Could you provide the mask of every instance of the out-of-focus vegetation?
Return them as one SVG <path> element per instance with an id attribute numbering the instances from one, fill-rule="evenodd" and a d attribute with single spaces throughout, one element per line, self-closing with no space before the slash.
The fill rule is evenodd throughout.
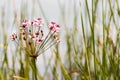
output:
<path id="1" fill-rule="evenodd" d="M 51 49 L 51 52 L 47 52 L 40 55 L 37 60 L 37 79 L 40 80 L 119 80 L 120 78 L 120 22 L 120 1 L 118 0 L 56 0 L 52 1 L 54 6 L 55 5 L 57 9 L 58 7 L 57 11 L 46 4 L 50 2 L 49 0 L 45 0 L 46 5 L 41 3 L 45 1 L 39 0 L 5 0 L 3 1 L 1 0 L 0 7 L 0 80 L 33 80 L 34 75 L 31 68 L 30 64 L 30 60 L 28 56 L 24 54 L 24 53 L 20 48 L 20 47 L 15 45 L 15 43 L 10 41 L 9 37 L 11 32 L 15 30 L 19 30 L 20 25 L 23 19 L 31 19 L 35 17 L 40 17 L 44 18 L 47 26 L 48 23 L 50 18 L 52 17 L 51 21 L 52 20 L 56 20 L 61 25 L 61 29 L 60 36 L 62 42 L 54 48 Z M 50 8 L 51 9 L 46 10 L 45 6 Z M 38 63 L 41 62 L 39 60 L 43 60 L 42 64 Z M 48 58 L 51 54 L 52 56 Z M 47 14 L 51 14 L 50 16 Z M 44 64 L 44 67 L 40 67 L 43 66 Z"/>

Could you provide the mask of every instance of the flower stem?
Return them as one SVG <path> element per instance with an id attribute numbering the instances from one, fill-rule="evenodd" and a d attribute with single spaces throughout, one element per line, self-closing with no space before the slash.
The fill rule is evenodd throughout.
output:
<path id="1" fill-rule="evenodd" d="M 32 66 L 33 72 L 34 80 L 37 80 L 37 72 L 36 61 L 36 57 L 31 57 Z"/>

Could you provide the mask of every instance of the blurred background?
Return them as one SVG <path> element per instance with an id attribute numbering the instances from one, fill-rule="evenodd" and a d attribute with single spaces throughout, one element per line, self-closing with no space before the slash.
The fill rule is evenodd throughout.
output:
<path id="1" fill-rule="evenodd" d="M 61 42 L 61 43 L 54 47 L 48 50 L 44 53 L 40 55 L 37 59 L 38 80 L 107 80 L 105 79 L 112 80 L 119 80 L 120 78 L 120 48 L 119 50 L 120 44 L 120 0 L 0 0 L 0 80 L 32 80 L 31 74 L 31 68 L 27 65 L 29 65 L 29 61 L 25 55 L 15 43 L 10 40 L 10 36 L 12 32 L 19 32 L 19 28 L 21 24 L 24 19 L 28 19 L 31 20 L 35 18 L 41 17 L 45 23 L 45 27 L 52 21 L 54 21 L 59 24 L 60 24 L 61 28 L 59 38 L 60 36 Z M 45 28 L 43 28 L 47 31 L 49 29 Z"/>

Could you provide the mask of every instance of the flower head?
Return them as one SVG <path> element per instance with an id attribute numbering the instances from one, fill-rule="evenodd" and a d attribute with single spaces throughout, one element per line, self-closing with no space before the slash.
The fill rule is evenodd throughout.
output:
<path id="1" fill-rule="evenodd" d="M 36 26 L 41 27 L 44 25 L 41 18 L 36 18 L 38 19 L 33 19 L 31 23 L 32 26 Z"/>
<path id="2" fill-rule="evenodd" d="M 51 22 L 49 25 L 49 29 L 54 32 L 59 32 L 60 30 L 60 26 L 54 22 Z"/>
<path id="3" fill-rule="evenodd" d="M 41 27 L 43 26 L 43 23 L 41 18 L 36 18 L 38 19 L 33 19 L 32 21 L 28 20 L 23 20 L 22 26 L 20 30 L 20 32 L 21 36 L 18 36 L 23 38 L 18 38 L 18 37 L 16 33 L 13 33 L 10 37 L 12 41 L 15 41 L 17 38 L 17 43 L 21 45 L 18 45 L 22 48 L 24 48 L 30 56 L 36 56 L 36 57 L 40 54 L 47 50 L 48 49 L 52 46 L 60 42 L 60 40 L 57 35 L 60 30 L 60 26 L 54 22 L 51 22 L 48 27 L 49 27 L 50 31 L 48 32 L 47 36 L 44 37 L 43 32 L 44 34 L 44 32 Z"/>
<path id="4" fill-rule="evenodd" d="M 28 20 L 23 20 L 22 27 L 23 28 L 25 28 L 31 25 L 30 21 Z"/>

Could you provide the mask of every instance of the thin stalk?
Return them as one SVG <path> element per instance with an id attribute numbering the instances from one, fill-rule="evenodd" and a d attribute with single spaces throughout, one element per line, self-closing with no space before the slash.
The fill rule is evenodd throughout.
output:
<path id="1" fill-rule="evenodd" d="M 43 51 L 38 53 L 39 56 L 42 52 L 43 52 L 47 50 L 54 45 L 58 44 L 56 43 L 58 42 L 55 42 L 53 43 L 48 46 L 46 47 L 48 48 L 43 49 Z"/>
<path id="2" fill-rule="evenodd" d="M 94 0 L 92 0 L 92 26 L 90 27 L 92 27 L 91 31 L 92 31 L 93 45 L 93 49 L 94 59 L 94 68 L 95 72 L 94 70 L 95 76 L 95 80 L 97 80 L 97 73 L 96 70 L 97 72 L 96 68 L 96 66 L 97 68 L 96 63 L 97 65 L 96 60 L 95 47 L 95 41 L 94 28 L 95 19 L 94 12 L 94 6 L 93 8 L 94 4 Z"/>
<path id="3" fill-rule="evenodd" d="M 95 44 L 94 31 L 94 27 L 95 19 L 93 5 L 93 0 L 92 1 L 92 23 L 90 17 L 90 12 L 88 7 L 88 3 L 87 0 L 85 1 L 88 15 L 89 22 L 92 35 L 93 43 L 93 49 L 94 61 L 94 75 L 95 73 L 94 77 L 95 75 L 95 80 L 97 79 L 96 68 L 96 61 L 95 48 Z"/>
<path id="4" fill-rule="evenodd" d="M 54 39 L 50 39 L 52 40 L 48 40 L 50 41 L 45 44 L 47 45 L 44 45 L 41 49 L 45 50 L 44 49 L 44 48 L 52 44 L 53 42 L 54 44 Z"/>
<path id="5" fill-rule="evenodd" d="M 31 57 L 32 67 L 33 72 L 34 80 L 38 80 L 37 77 L 37 72 L 36 61 L 36 57 Z"/>
<path id="6" fill-rule="evenodd" d="M 41 47 L 45 45 L 45 43 L 48 38 L 48 36 L 49 36 L 51 31 L 49 31 L 49 32 L 42 43 L 41 44 L 38 48 L 38 50 L 37 53 Z"/>
<path id="7" fill-rule="evenodd" d="M 82 13 L 81 16 L 82 28 L 83 37 L 85 46 L 85 48 L 87 51 L 86 56 L 85 54 L 87 61 L 87 66 L 89 77 L 90 80 L 91 80 L 90 69 L 89 63 L 88 59 L 89 61 L 88 54 L 88 50 L 86 46 L 86 41 L 84 28 L 83 20 Z"/>
<path id="8" fill-rule="evenodd" d="M 51 33 L 53 34 L 49 33 L 50 36 L 48 37 L 48 35 L 43 44 L 43 46 L 42 44 L 40 48 L 42 48 L 47 44 L 45 43 L 49 43 L 48 42 L 51 38 L 55 32 Z M 50 35 L 50 34 L 51 34 L 52 35 Z"/>
<path id="9" fill-rule="evenodd" d="M 102 80 L 106 80 L 105 77 L 105 71 L 106 59 L 105 46 L 105 27 L 104 18 L 105 20 L 104 13 L 104 9 L 103 0 L 102 1 L 102 18 L 103 30 L 103 46 L 102 53 L 103 51 L 102 58 L 102 66 L 103 64 L 102 71 L 103 71 L 102 74 L 103 72 Z"/>

